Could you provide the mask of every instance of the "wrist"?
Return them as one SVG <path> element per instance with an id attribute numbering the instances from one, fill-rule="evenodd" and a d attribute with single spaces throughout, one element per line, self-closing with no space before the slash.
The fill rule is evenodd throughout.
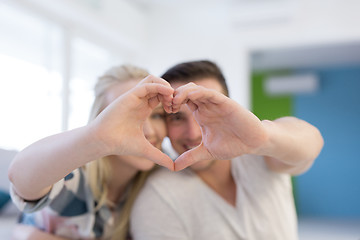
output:
<path id="1" fill-rule="evenodd" d="M 276 127 L 272 121 L 268 120 L 262 120 L 261 123 L 263 127 L 264 134 L 263 141 L 256 147 L 252 149 L 254 150 L 250 153 L 253 154 L 263 156 L 267 156 L 270 154 L 271 154 L 273 148 L 275 147 L 273 139 L 274 129 Z"/>
<path id="2" fill-rule="evenodd" d="M 106 138 L 107 137 L 102 134 L 102 132 L 97 129 L 93 124 L 89 124 L 82 129 L 83 136 L 86 146 L 87 151 L 93 155 L 96 159 L 101 158 L 105 156 L 111 155 L 112 153 L 111 147 L 110 147 Z"/>

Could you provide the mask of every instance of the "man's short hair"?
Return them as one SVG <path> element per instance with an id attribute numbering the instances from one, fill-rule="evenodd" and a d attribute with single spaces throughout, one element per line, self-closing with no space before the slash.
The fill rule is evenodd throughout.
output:
<path id="1" fill-rule="evenodd" d="M 184 62 L 176 65 L 167 70 L 161 77 L 170 83 L 176 82 L 180 82 L 184 83 L 193 82 L 200 80 L 204 78 L 213 78 L 220 83 L 223 89 L 226 96 L 230 95 L 229 94 L 228 88 L 224 77 L 219 67 L 213 62 L 206 60 L 196 61 Z"/>

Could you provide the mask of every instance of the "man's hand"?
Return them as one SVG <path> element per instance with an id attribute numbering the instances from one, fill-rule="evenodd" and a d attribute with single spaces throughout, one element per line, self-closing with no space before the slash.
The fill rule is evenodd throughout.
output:
<path id="1" fill-rule="evenodd" d="M 199 146 L 184 153 L 175 161 L 175 170 L 178 171 L 200 160 L 217 160 L 230 159 L 245 154 L 254 154 L 263 156 L 269 169 L 278 172 L 298 175 L 306 171 L 312 164 L 322 149 L 324 142 L 320 132 L 317 128 L 307 122 L 294 117 L 284 117 L 271 121 L 265 120 L 261 121 L 252 113 L 221 93 L 217 91 L 204 88 L 193 83 L 190 83 L 176 89 L 174 94 L 173 105 L 173 112 L 179 111 L 181 104 L 186 104 L 193 114 L 202 131 L 202 142 Z"/>
<path id="2" fill-rule="evenodd" d="M 221 160 L 228 159 L 245 154 L 253 153 L 259 147 L 267 141 L 268 137 L 266 130 L 259 119 L 252 113 L 221 93 L 217 91 L 205 88 L 197 85 L 193 83 L 189 83 L 175 90 L 173 102 L 173 113 L 177 112 L 182 104 L 186 104 L 193 113 L 193 115 L 200 126 L 202 133 L 202 143 L 197 147 L 186 152 L 179 156 L 175 163 L 175 170 L 178 171 L 196 162 L 203 160 L 213 160 L 217 159 Z"/>

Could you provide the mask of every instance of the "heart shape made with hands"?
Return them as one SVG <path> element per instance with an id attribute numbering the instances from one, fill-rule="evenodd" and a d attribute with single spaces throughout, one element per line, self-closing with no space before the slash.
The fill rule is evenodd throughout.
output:
<path id="1" fill-rule="evenodd" d="M 211 89 L 192 83 L 185 84 L 174 89 L 166 80 L 150 76 L 141 81 L 138 85 L 112 102 L 95 120 L 95 125 L 99 126 L 102 141 L 109 145 L 110 152 L 116 155 L 133 155 L 146 158 L 171 170 L 178 171 L 197 162 L 204 160 L 221 160 L 228 159 L 248 153 L 253 153 L 268 137 L 261 122 L 256 116 L 233 100 L 224 95 L 220 90 L 215 88 Z M 165 154 L 155 147 L 146 139 L 142 128 L 152 111 L 161 101 L 166 113 L 175 113 L 180 111 L 181 106 L 186 105 L 190 111 L 186 113 L 186 117 L 194 117 L 201 130 L 202 140 L 200 145 L 181 154 L 174 162 Z M 126 138 L 119 138 L 119 136 L 126 136 Z"/>
<path id="2" fill-rule="evenodd" d="M 181 106 L 186 105 L 193 115 L 188 117 L 194 117 L 201 130 L 202 137 L 202 141 L 200 145 L 183 153 L 174 161 L 173 170 L 178 171 L 183 169 L 197 162 L 204 160 L 218 160 L 231 159 L 237 156 L 253 152 L 253 150 L 259 147 L 267 138 L 267 134 L 260 120 L 252 113 L 237 103 L 220 92 L 215 90 L 204 88 L 193 83 L 189 83 L 176 89 L 172 101 L 171 112 L 175 113 L 179 111 Z"/>

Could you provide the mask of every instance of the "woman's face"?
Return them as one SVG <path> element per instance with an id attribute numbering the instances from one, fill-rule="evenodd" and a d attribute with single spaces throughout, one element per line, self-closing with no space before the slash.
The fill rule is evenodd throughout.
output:
<path id="1" fill-rule="evenodd" d="M 162 106 L 159 104 L 152 112 L 151 114 L 145 122 L 143 127 L 144 135 L 146 138 L 152 145 L 161 150 L 162 142 L 167 133 L 165 122 L 165 112 Z M 137 170 L 150 170 L 155 164 L 151 161 L 147 159 L 133 156 L 116 156 L 117 160 L 116 162 L 121 162 L 121 164 L 125 164 L 129 167 L 133 168 Z M 132 80 L 122 83 L 117 84 L 107 91 L 106 98 L 106 105 L 108 105 L 118 97 L 126 92 L 138 84 L 141 79 L 137 80 Z"/>

